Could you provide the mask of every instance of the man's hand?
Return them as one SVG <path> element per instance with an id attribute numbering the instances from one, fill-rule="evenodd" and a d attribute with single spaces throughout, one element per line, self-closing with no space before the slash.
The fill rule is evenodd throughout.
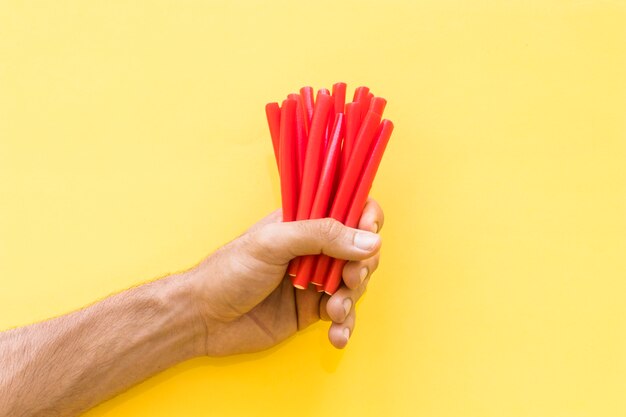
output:
<path id="1" fill-rule="evenodd" d="M 42 322 L 0 333 L 0 416 L 74 416 L 136 383 L 179 362 L 202 355 L 224 355 L 262 350 L 276 344 L 319 319 L 332 320 L 328 337 L 335 347 L 344 347 L 354 327 L 354 304 L 364 292 L 370 275 L 377 267 L 381 241 L 376 233 L 382 226 L 384 216 L 378 204 L 370 200 L 364 210 L 358 230 L 349 228 L 329 219 L 282 223 L 278 212 L 272 214 L 238 238 L 221 248 L 193 269 L 126 290 L 77 311 Z M 350 260 L 343 270 L 343 285 L 332 297 L 321 295 L 314 290 L 295 290 L 285 275 L 289 261 L 298 256 L 319 253 Z"/>
<path id="2" fill-rule="evenodd" d="M 377 233 L 383 225 L 383 212 L 377 203 L 370 199 L 363 212 L 358 230 L 346 227 L 333 219 L 324 219 L 282 223 L 280 211 L 272 213 L 238 238 L 221 248 L 188 273 L 191 280 L 202 322 L 207 330 L 206 354 L 219 356 L 261 350 L 274 345 L 320 319 L 332 321 L 329 331 L 329 340 L 336 348 L 344 348 L 355 326 L 355 304 L 365 291 L 369 278 L 378 265 L 381 242 Z M 333 296 L 319 293 L 314 289 L 296 290 L 285 273 L 290 260 L 298 256 L 320 253 L 349 260 L 343 271 L 343 284 Z"/>

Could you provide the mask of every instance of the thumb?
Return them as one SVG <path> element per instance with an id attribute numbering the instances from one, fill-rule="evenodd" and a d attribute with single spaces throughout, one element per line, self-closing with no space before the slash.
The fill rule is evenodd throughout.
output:
<path id="1" fill-rule="evenodd" d="M 255 242 L 260 255 L 266 258 L 270 257 L 273 263 L 285 264 L 297 256 L 310 255 L 323 253 L 332 257 L 347 260 L 361 260 L 370 257 L 380 249 L 381 240 L 378 234 L 352 228 L 345 226 L 338 221 L 330 218 L 289 222 L 281 222 L 268 224 L 254 231 L 251 236 Z"/>

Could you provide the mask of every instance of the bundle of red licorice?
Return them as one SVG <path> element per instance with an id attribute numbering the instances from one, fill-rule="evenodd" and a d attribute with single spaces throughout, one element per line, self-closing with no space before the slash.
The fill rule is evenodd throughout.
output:
<path id="1" fill-rule="evenodd" d="M 316 97 L 312 87 L 302 87 L 299 94 L 289 94 L 280 106 L 275 102 L 266 104 L 266 113 L 279 172 L 283 213 L 283 221 L 290 221 L 331 217 L 350 227 L 357 227 L 359 220 L 385 149 L 393 130 L 393 123 L 386 119 L 381 121 L 386 102 L 383 98 L 374 96 L 366 86 L 356 88 L 352 102 L 346 104 L 346 83 L 335 83 L 331 92 L 324 88 L 318 90 Z M 321 291 L 332 294 L 336 291 L 341 281 L 342 271 L 346 261 L 322 255 L 311 255 L 295 259 L 289 265 L 288 272 L 295 287 L 305 290 L 311 282 Z"/>

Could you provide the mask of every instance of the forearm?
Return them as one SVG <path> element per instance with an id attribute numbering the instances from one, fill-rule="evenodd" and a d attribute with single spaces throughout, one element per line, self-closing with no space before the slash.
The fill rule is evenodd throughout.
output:
<path id="1" fill-rule="evenodd" d="M 186 275 L 176 275 L 134 288 L 115 295 L 79 311 L 44 322 L 0 333 L 0 416 L 71 416 L 79 413 L 148 377 L 177 363 L 204 353 L 206 337 L 203 322 L 199 318 L 193 302 L 194 292 Z"/>

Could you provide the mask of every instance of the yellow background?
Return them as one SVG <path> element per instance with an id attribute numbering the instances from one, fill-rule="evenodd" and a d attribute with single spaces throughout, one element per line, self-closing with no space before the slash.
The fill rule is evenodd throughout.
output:
<path id="1" fill-rule="evenodd" d="M 317 88 L 345 80 L 351 90 L 362 83 L 389 100 L 387 115 L 397 125 L 372 193 L 385 208 L 383 262 L 358 310 L 357 328 L 346 351 L 334 351 L 327 342 L 325 326 L 317 325 L 266 353 L 226 359 L 199 358 L 170 369 L 89 412 L 89 416 L 480 416 L 625 416 L 626 408 L 626 3 L 617 1 L 430 1 L 271 2 L 111 1 L 0 2 L 0 328 L 9 328 L 60 314 L 147 279 L 186 268 L 279 205 L 277 180 L 263 106 L 309 83 Z"/>

